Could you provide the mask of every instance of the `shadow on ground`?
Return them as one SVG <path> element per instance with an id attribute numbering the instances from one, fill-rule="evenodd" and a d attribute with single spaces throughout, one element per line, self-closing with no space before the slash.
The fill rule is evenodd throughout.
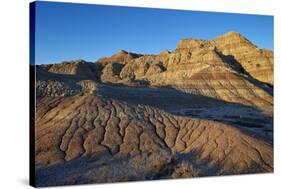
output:
<path id="1" fill-rule="evenodd" d="M 91 156 L 83 157 L 60 164 L 43 167 L 36 170 L 36 187 L 66 185 L 71 185 L 95 183 L 95 184 L 102 183 L 153 180 L 166 179 L 189 178 L 210 176 L 229 175 L 241 174 L 262 173 L 266 172 L 262 166 L 253 161 L 248 168 L 236 172 L 235 167 L 231 173 L 231 171 L 225 172 L 222 166 L 224 162 L 214 162 L 210 156 L 203 159 L 199 158 L 202 153 L 199 149 L 194 149 L 186 153 L 167 154 L 167 161 L 160 162 L 160 161 L 153 165 L 143 164 L 139 162 L 151 162 L 148 157 L 152 154 L 144 153 L 140 153 L 133 156 L 127 155 L 123 156 L 117 155 L 113 156 L 107 153 L 96 156 L 95 157 Z M 154 156 L 161 156 L 161 154 L 153 153 Z"/>
<path id="2" fill-rule="evenodd" d="M 273 119 L 272 115 L 265 114 L 263 111 L 256 107 L 233 103 L 220 100 L 205 96 L 185 93 L 174 88 L 170 87 L 153 88 L 149 87 L 131 87 L 120 84 L 113 84 L 109 85 L 102 85 L 99 89 L 97 95 L 101 96 L 106 99 L 112 99 L 122 101 L 128 104 L 139 105 L 146 105 L 154 107 L 178 116 L 185 116 L 189 117 L 216 121 L 240 128 L 244 131 L 261 138 L 271 141 L 273 136 Z"/>

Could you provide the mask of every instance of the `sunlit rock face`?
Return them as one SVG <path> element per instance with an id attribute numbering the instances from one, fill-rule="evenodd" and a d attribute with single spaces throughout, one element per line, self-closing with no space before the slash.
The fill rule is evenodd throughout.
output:
<path id="1" fill-rule="evenodd" d="M 253 77 L 256 79 L 273 85 L 273 55 L 272 51 L 265 49 L 260 49 L 240 34 L 236 32 L 229 32 L 222 36 L 216 38 L 212 41 L 218 49 L 222 53 L 227 56 L 233 56 L 234 59 L 241 64 L 244 69 Z"/>
<path id="2" fill-rule="evenodd" d="M 270 50 L 259 49 L 248 40 L 240 34 L 235 32 L 230 32 L 212 40 L 208 40 L 185 38 L 180 41 L 173 52 L 164 51 L 157 55 L 144 55 L 140 57 L 136 57 L 126 62 L 117 60 L 116 62 L 122 65 L 118 71 L 114 73 L 106 71 L 103 73 L 102 78 L 108 78 L 105 80 L 115 83 L 123 83 L 127 84 L 142 80 L 147 82 L 153 86 L 173 86 L 188 93 L 194 93 L 233 102 L 244 103 L 259 106 L 272 105 L 272 99 L 270 86 L 265 85 L 268 84 L 273 85 L 273 54 Z M 108 65 L 112 71 L 112 65 Z"/>
<path id="3" fill-rule="evenodd" d="M 109 63 L 114 63 L 125 64 L 131 60 L 135 58 L 141 57 L 142 55 L 140 54 L 128 52 L 124 50 L 121 50 L 119 51 L 115 54 L 110 57 L 106 57 L 98 59 L 97 62 L 98 63 L 103 64 L 101 65 L 105 65 Z"/>

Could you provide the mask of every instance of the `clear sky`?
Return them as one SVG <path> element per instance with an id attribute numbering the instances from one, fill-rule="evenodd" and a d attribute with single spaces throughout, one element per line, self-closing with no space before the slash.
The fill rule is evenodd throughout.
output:
<path id="1" fill-rule="evenodd" d="M 94 61 L 101 57 L 110 56 L 118 51 L 122 49 L 128 51 L 146 54 L 157 54 L 166 49 L 171 51 L 174 50 L 179 40 L 186 37 L 206 39 L 211 39 L 224 33 L 230 31 L 235 31 L 239 32 L 259 47 L 273 50 L 273 17 L 269 16 L 204 12 L 180 10 L 174 10 L 143 8 L 110 6 L 66 3 L 42 2 L 37 2 L 36 9 L 35 64 L 57 63 L 64 60 L 83 59 L 89 61 Z"/>

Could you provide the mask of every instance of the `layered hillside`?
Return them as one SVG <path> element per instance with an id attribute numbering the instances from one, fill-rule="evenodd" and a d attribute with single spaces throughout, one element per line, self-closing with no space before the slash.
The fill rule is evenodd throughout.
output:
<path id="1" fill-rule="evenodd" d="M 270 50 L 266 49 L 260 49 L 245 38 L 240 34 L 236 32 L 230 32 L 222 36 L 218 37 L 212 41 L 221 53 L 227 56 L 234 58 L 237 62 L 241 64 L 245 71 L 249 73 L 251 76 L 260 81 L 273 85 L 273 54 Z"/>
<path id="2" fill-rule="evenodd" d="M 240 34 L 235 32 L 230 32 L 211 40 L 183 38 L 172 52 L 165 50 L 158 55 L 149 55 L 120 51 L 110 57 L 101 58 L 94 63 L 78 60 L 46 65 L 36 65 L 36 107 L 35 150 L 37 186 L 141 180 L 235 174 L 269 172 L 273 172 L 273 53 L 268 50 L 260 49 Z"/>
<path id="3" fill-rule="evenodd" d="M 186 38 L 179 42 L 176 49 L 172 52 L 164 51 L 158 55 L 144 55 L 140 57 L 132 59 L 124 64 L 115 60 L 108 64 L 104 70 L 101 77 L 106 78 L 105 82 L 129 84 L 147 84 L 151 86 L 172 86 L 187 93 L 198 94 L 231 102 L 235 102 L 243 104 L 253 105 L 261 107 L 266 106 L 272 106 L 273 65 L 273 56 L 272 52 L 259 49 L 240 34 L 235 32 L 231 32 L 210 41 Z"/>

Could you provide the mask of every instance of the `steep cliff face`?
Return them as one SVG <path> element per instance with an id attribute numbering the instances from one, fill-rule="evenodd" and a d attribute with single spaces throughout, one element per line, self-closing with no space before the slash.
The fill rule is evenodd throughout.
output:
<path id="1" fill-rule="evenodd" d="M 213 40 L 212 41 L 219 51 L 226 56 L 232 56 L 234 60 L 241 64 L 244 69 L 254 78 L 266 83 L 273 85 L 273 54 L 271 51 L 264 49 L 260 49 L 240 34 L 236 32 L 229 32 L 222 36 L 220 36 Z"/>

